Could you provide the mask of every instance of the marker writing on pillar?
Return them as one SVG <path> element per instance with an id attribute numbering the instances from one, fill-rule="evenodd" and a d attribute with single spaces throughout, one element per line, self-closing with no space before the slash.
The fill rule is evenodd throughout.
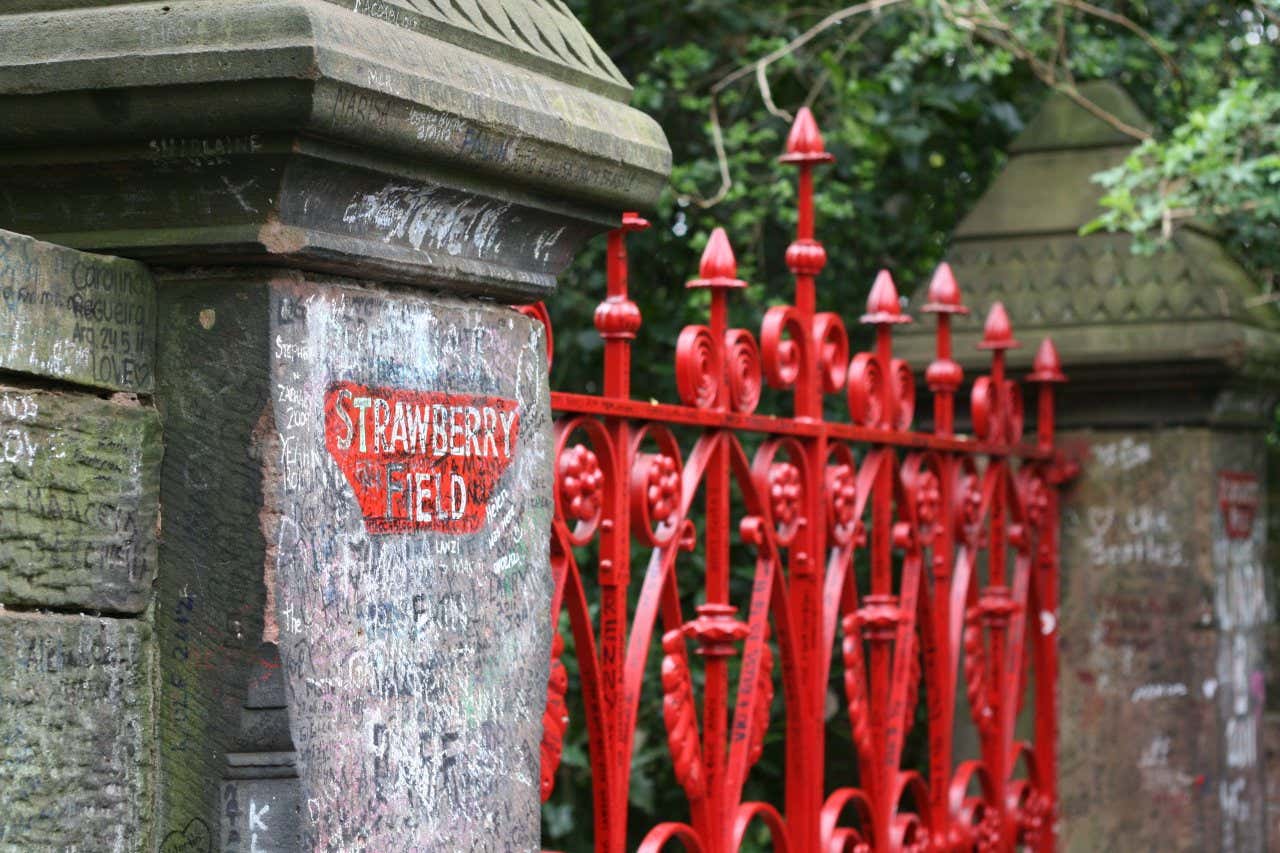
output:
<path id="1" fill-rule="evenodd" d="M 513 399 L 374 387 L 339 381 L 329 388 L 325 402 L 326 446 L 355 492 L 369 534 L 407 533 L 426 530 L 449 533 L 472 533 L 484 526 L 489 498 L 514 456 L 519 430 L 519 413 Z"/>

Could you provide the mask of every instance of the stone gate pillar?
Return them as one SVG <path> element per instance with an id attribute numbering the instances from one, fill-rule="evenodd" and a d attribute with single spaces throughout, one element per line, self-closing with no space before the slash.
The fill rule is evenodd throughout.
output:
<path id="1" fill-rule="evenodd" d="M 542 329 L 505 305 L 545 297 L 583 239 L 617 223 L 621 210 L 652 205 L 669 171 L 669 151 L 657 125 L 627 106 L 628 84 L 562 5 L 534 0 L 171 0 L 167 3 L 90 0 L 14 0 L 0 17 L 0 225 L 53 241 L 143 260 L 157 270 L 156 398 L 167 449 L 160 485 L 162 523 L 155 599 L 157 772 L 154 840 L 127 838 L 123 848 L 176 851 L 409 850 L 536 850 L 539 845 L 538 750 L 549 654 L 550 416 Z"/>
<path id="2" fill-rule="evenodd" d="M 1211 236 L 1189 227 L 1175 235 L 1170 246 L 1150 258 L 1133 254 L 1127 236 L 1077 234 L 1098 212 L 1100 189 L 1089 176 L 1120 163 L 1134 143 L 1065 98 L 1054 96 L 1012 146 L 1009 165 L 957 230 L 949 260 L 976 318 L 994 301 L 1003 301 L 1018 331 L 1030 341 L 1052 334 L 1071 379 L 1058 396 L 1061 442 L 1083 467 L 1063 498 L 1061 613 L 1059 631 L 1061 654 L 1060 752 L 1061 838 L 1067 851 L 1261 851 L 1266 849 L 1263 757 L 1264 635 L 1272 614 L 1265 554 L 1266 432 L 1273 428 L 1280 323 L 1273 308 L 1256 299 L 1259 289 Z M 1110 84 L 1089 84 L 1089 97 L 1133 125 L 1148 123 L 1124 93 Z M 956 349 L 970 352 L 981 330 L 971 321 Z M 1024 349 L 1012 364 L 1029 368 L 1033 353 Z"/>

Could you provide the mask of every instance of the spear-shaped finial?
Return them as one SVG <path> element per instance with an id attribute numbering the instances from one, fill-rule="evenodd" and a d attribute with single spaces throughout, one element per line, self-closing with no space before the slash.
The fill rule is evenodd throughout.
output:
<path id="1" fill-rule="evenodd" d="M 995 302 L 991 307 L 985 323 L 983 339 L 977 345 L 978 349 L 1000 351 L 1021 347 L 1020 343 L 1014 339 L 1011 323 L 1006 310 L 1001 302 Z"/>
<path id="2" fill-rule="evenodd" d="M 1055 432 L 1055 420 L 1054 385 L 1068 381 L 1062 369 L 1059 355 L 1051 339 L 1046 337 L 1042 342 L 1033 361 L 1033 371 L 1027 378 L 1029 382 L 1039 385 L 1038 402 L 1037 435 L 1038 449 L 1044 453 L 1049 453 L 1053 451 Z M 1059 473 L 1064 474 L 1070 468 L 1058 466 Z"/>
<path id="3" fill-rule="evenodd" d="M 724 228 L 717 227 L 712 233 L 704 250 L 700 264 L 699 277 L 688 282 L 687 288 L 745 288 L 747 283 L 737 278 L 737 270 L 736 259 Z"/>
<path id="4" fill-rule="evenodd" d="M 899 293 L 888 270 L 882 270 L 878 273 L 868 298 L 867 313 L 862 316 L 861 322 L 867 324 L 898 324 L 911 322 L 911 318 L 902 313 Z"/>
<path id="5" fill-rule="evenodd" d="M 1042 342 L 1033 361 L 1033 372 L 1026 378 L 1032 382 L 1057 383 L 1067 382 L 1067 378 L 1062 370 L 1060 357 L 1051 338 L 1045 338 Z"/>
<path id="6" fill-rule="evenodd" d="M 952 357 L 952 316 L 970 313 L 963 304 L 960 290 L 950 265 L 944 262 L 936 269 L 928 289 L 928 300 L 921 310 L 937 316 L 936 344 L 936 357 L 926 370 L 925 379 L 934 394 L 934 428 L 938 435 L 951 437 L 954 427 L 954 395 L 963 381 L 963 369 Z"/>
<path id="7" fill-rule="evenodd" d="M 802 107 L 798 112 L 789 133 L 786 146 L 786 153 L 779 158 L 783 163 L 822 163 L 834 161 L 834 157 L 825 150 L 824 140 L 811 111 L 808 107 Z"/>
<path id="8" fill-rule="evenodd" d="M 944 314 L 969 314 L 969 309 L 963 305 L 961 294 L 952 269 L 948 263 L 943 262 L 937 268 L 930 283 L 928 291 L 928 302 L 921 308 L 922 312 Z"/>

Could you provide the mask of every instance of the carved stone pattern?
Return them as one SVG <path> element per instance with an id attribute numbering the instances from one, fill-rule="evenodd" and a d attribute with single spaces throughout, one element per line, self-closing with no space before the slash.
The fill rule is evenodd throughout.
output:
<path id="1" fill-rule="evenodd" d="M 1104 235 L 1081 239 L 1071 234 L 1020 245 L 1013 241 L 959 243 L 948 257 L 973 312 L 969 318 L 982 318 L 991 304 L 1002 301 L 1014 322 L 1023 329 L 1039 326 L 1230 318 L 1251 322 L 1246 296 L 1233 282 L 1210 282 L 1203 271 L 1208 253 L 1221 254 L 1221 249 L 1208 241 L 1191 243 L 1181 238 L 1152 258 L 1131 253 L 1129 237 Z M 912 296 L 913 306 L 927 302 L 927 281 Z M 958 320 L 958 330 L 976 324 L 976 319 Z"/>
<path id="2" fill-rule="evenodd" d="M 386 20 L 408 29 L 421 30 L 429 26 L 423 18 L 446 24 L 507 46 L 522 54 L 528 54 L 622 87 L 629 87 L 624 77 L 560 0 L 379 0 L 358 4 L 358 11 L 366 15 Z M 351 5 L 351 0 L 328 0 L 344 5 Z"/>

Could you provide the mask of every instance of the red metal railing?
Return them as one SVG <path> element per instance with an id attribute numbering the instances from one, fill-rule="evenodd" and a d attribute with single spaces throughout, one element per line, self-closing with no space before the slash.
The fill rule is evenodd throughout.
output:
<path id="1" fill-rule="evenodd" d="M 688 798 L 688 815 L 652 827 L 639 849 L 656 852 L 675 839 L 692 851 L 736 851 L 753 821 L 763 823 L 777 851 L 1053 850 L 1056 794 L 1057 487 L 1063 467 L 1054 451 L 1054 385 L 1064 380 L 1052 342 L 1044 341 L 1029 377 L 1038 397 L 1038 440 L 1024 445 L 1021 391 L 1006 375 L 1005 350 L 1017 346 L 1003 307 L 992 307 L 981 346 L 992 353 L 991 373 L 973 382 L 970 411 L 975 437 L 954 434 L 954 400 L 963 376 L 951 353 L 951 317 L 967 311 L 948 266 L 938 268 L 923 312 L 935 316 L 937 356 L 924 374 L 934 400 L 933 432 L 911 432 L 915 397 L 913 371 L 892 354 L 893 328 L 908 321 L 889 273 L 879 273 L 861 322 L 874 327 L 875 350 L 851 357 L 841 317 L 816 310 L 815 280 L 827 257 L 814 235 L 813 168 L 831 158 L 807 109 L 795 120 L 782 161 L 799 168 L 797 236 L 785 255 L 796 282 L 795 304 L 768 310 L 759 335 L 727 327 L 726 301 L 742 283 L 725 233 L 714 231 L 690 288 L 710 289 L 710 322 L 683 329 L 676 348 L 678 405 L 632 399 L 629 346 L 641 326 L 640 311 L 628 297 L 625 235 L 648 224 L 631 213 L 608 239 L 608 294 L 594 318 L 606 346 L 603 395 L 555 393 L 557 483 L 552 553 L 555 625 L 566 609 L 574 637 L 593 777 L 595 849 L 624 850 L 633 749 L 642 690 L 660 691 L 674 774 Z M 839 771 L 848 786 L 824 790 L 824 712 L 834 653 L 842 678 L 854 753 Z M 567 717 L 563 640 L 556 637 L 542 756 L 543 799 L 552 794 Z M 783 726 L 786 758 L 785 805 L 743 801 L 744 782 L 761 755 L 768 727 Z M 904 768 L 902 755 L 923 685 L 927 706 L 928 768 Z M 731 545 L 755 555 L 749 600 L 730 600 Z M 980 758 L 960 761 L 953 754 L 955 720 L 966 704 L 980 743 Z M 795 412 L 788 417 L 757 414 L 763 380 L 792 394 Z M 1034 740 L 1026 743 L 1014 735 L 1027 692 L 1034 697 Z M 846 395 L 850 422 L 824 419 L 824 395 Z M 661 684 L 643 684 L 646 661 L 657 644 L 662 652 Z M 681 611 L 681 588 L 695 582 L 704 588 L 695 615 Z M 633 546 L 650 552 L 636 599 L 632 576 Z M 598 578 L 598 618 L 592 620 L 584 571 Z M 686 457 L 676 436 L 681 426 L 700 430 Z M 682 555 L 700 549 L 706 569 L 690 570 Z M 860 589 L 854 558 L 869 563 L 869 586 Z M 752 433 L 760 443 L 750 455 L 741 440 Z M 700 690 L 690 673 L 703 668 Z"/>

